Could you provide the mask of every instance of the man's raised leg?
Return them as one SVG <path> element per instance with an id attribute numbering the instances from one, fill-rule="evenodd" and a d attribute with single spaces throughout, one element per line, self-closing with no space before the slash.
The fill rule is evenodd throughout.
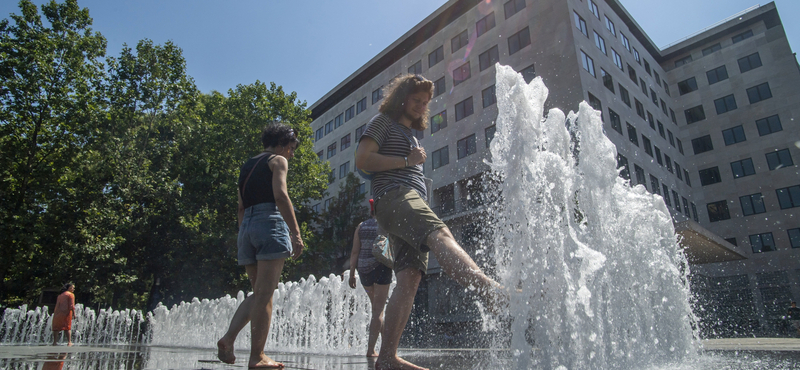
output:
<path id="1" fill-rule="evenodd" d="M 397 357 L 397 351 L 402 334 L 412 309 L 414 300 L 422 274 L 418 269 L 408 268 L 395 273 L 397 282 L 385 311 L 385 318 L 382 333 L 382 346 L 375 366 L 375 370 L 427 370 Z"/>

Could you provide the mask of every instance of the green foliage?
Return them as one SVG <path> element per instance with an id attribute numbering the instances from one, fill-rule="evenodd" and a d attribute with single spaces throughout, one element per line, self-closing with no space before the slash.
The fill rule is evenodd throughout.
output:
<path id="1" fill-rule="evenodd" d="M 20 1 L 21 14 L 0 22 L 0 252 L 0 304 L 35 303 L 41 289 L 59 286 L 68 280 L 77 284 L 79 302 L 118 307 L 150 308 L 160 299 L 167 305 L 196 297 L 216 297 L 250 287 L 241 267 L 236 266 L 236 231 L 237 183 L 240 164 L 261 150 L 260 131 L 275 120 L 292 125 L 302 142 L 290 163 L 289 188 L 306 240 L 314 240 L 309 224 L 316 215 L 304 206 L 308 200 L 324 197 L 328 165 L 319 161 L 312 150 L 310 122 L 306 104 L 274 84 L 239 85 L 225 96 L 217 92 L 207 95 L 199 93 L 187 71 L 181 49 L 169 41 L 161 46 L 144 39 L 133 48 L 125 46 L 119 56 L 104 60 L 106 40 L 88 27 L 93 23 L 87 9 L 80 9 L 74 0 L 43 5 L 41 14 L 29 0 Z"/>

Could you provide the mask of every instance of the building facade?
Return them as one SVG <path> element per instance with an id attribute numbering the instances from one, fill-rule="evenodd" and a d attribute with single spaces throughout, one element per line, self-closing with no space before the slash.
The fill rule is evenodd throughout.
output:
<path id="1" fill-rule="evenodd" d="M 800 203 L 800 180 L 798 169 L 800 130 L 792 118 L 798 113 L 800 72 L 773 3 L 753 8 L 661 51 L 617 0 L 514 0 L 498 2 L 471 0 L 450 0 L 311 106 L 316 153 L 333 168 L 329 193 L 336 194 L 340 181 L 355 168 L 355 144 L 382 101 L 382 88 L 401 73 L 417 73 L 435 82 L 429 128 L 416 134 L 428 153 L 424 174 L 432 180 L 431 205 L 475 259 L 481 240 L 481 185 L 498 112 L 494 89 L 495 63 L 511 66 L 529 81 L 540 75 L 549 89 L 548 106 L 574 111 L 584 99 L 602 113 L 606 134 L 617 147 L 620 175 L 662 196 L 682 237 L 691 262 L 700 304 L 710 308 L 736 305 L 737 309 L 712 309 L 706 322 L 737 321 L 737 325 L 764 330 L 790 300 L 800 300 L 800 221 L 793 215 Z M 473 322 L 477 317 L 460 289 L 441 274 L 434 260 L 418 295 L 417 315 L 443 328 Z M 324 211 L 330 198 L 311 204 L 318 211 Z M 368 182 L 361 189 L 369 193 Z"/>

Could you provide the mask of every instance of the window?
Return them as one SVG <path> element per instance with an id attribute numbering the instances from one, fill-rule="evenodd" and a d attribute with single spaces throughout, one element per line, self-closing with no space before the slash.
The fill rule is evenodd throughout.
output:
<path id="1" fill-rule="evenodd" d="M 774 170 L 787 167 L 793 166 L 793 161 L 790 153 L 788 148 L 786 149 L 779 150 L 766 154 L 766 157 L 768 164 L 770 170 Z"/>
<path id="2" fill-rule="evenodd" d="M 366 128 L 366 124 L 364 124 L 357 128 L 355 132 L 355 137 L 356 141 L 359 141 L 364 132 Z"/>
<path id="3" fill-rule="evenodd" d="M 660 75 L 656 72 L 654 70 L 654 79 L 655 79 L 657 84 L 660 86 L 662 85 Z"/>
<path id="4" fill-rule="evenodd" d="M 636 108 L 637 115 L 644 119 L 646 119 L 645 111 L 643 106 L 641 102 L 636 99 L 634 99 Z"/>
<path id="5" fill-rule="evenodd" d="M 349 172 L 349 161 L 345 163 L 339 166 L 339 179 L 342 179 L 346 177 Z"/>
<path id="6" fill-rule="evenodd" d="M 685 117 L 688 125 L 700 121 L 704 120 L 706 118 L 702 104 L 698 106 L 685 110 Z"/>
<path id="7" fill-rule="evenodd" d="M 678 87 L 680 95 L 684 95 L 690 92 L 698 90 L 698 88 L 695 77 L 691 77 L 691 78 L 685 80 L 678 83 Z"/>
<path id="8" fill-rule="evenodd" d="M 657 121 L 657 125 L 659 134 L 662 138 L 666 138 L 665 133 L 664 125 L 659 121 Z"/>
<path id="9" fill-rule="evenodd" d="M 692 140 L 692 144 L 694 152 L 694 154 L 698 154 L 713 150 L 713 144 L 710 135 L 706 135 Z"/>
<path id="10" fill-rule="evenodd" d="M 653 152 L 651 143 L 650 139 L 643 135 L 642 136 L 642 141 L 644 148 L 646 154 L 652 157 L 653 157 Z"/>
<path id="11" fill-rule="evenodd" d="M 739 161 L 731 162 L 731 167 L 733 174 L 734 179 L 752 175 L 754 175 L 755 171 L 753 163 L 751 158 L 747 158 Z"/>
<path id="12" fill-rule="evenodd" d="M 333 142 L 335 143 L 329 145 L 327 148 L 327 157 L 328 159 L 336 155 L 337 147 L 337 143 Z"/>
<path id="13" fill-rule="evenodd" d="M 622 40 L 623 45 L 630 53 L 631 51 L 631 47 L 628 39 L 624 34 L 620 33 Z"/>
<path id="14" fill-rule="evenodd" d="M 786 209 L 800 206 L 800 184 L 795 186 L 788 187 L 786 188 L 776 189 L 776 193 L 778 198 L 781 209 Z"/>
<path id="15" fill-rule="evenodd" d="M 422 67 L 421 60 L 420 60 L 408 68 L 408 73 L 411 74 L 422 74 Z"/>
<path id="16" fill-rule="evenodd" d="M 588 96 L 588 102 L 590 106 L 596 110 L 601 111 L 602 114 L 602 104 L 598 98 L 592 94 L 587 92 Z"/>
<path id="17" fill-rule="evenodd" d="M 683 202 L 684 210 L 684 214 L 688 217 L 690 217 L 690 213 L 689 208 L 688 201 L 685 197 L 681 197 L 681 198 Z"/>
<path id="18" fill-rule="evenodd" d="M 332 200 L 332 198 L 329 198 L 325 200 L 324 205 L 323 211 L 326 211 L 329 207 Z"/>
<path id="19" fill-rule="evenodd" d="M 494 137 L 496 130 L 496 125 L 488 126 L 485 130 L 485 144 L 488 149 L 490 145 L 490 143 Z"/>
<path id="20" fill-rule="evenodd" d="M 673 134 L 671 131 L 667 130 L 668 136 L 668 140 L 671 146 L 674 147 L 675 147 L 674 135 Z"/>
<path id="21" fill-rule="evenodd" d="M 321 139 L 324 135 L 323 134 L 323 129 L 321 126 L 320 128 L 316 130 L 315 137 L 315 141 L 317 141 Z"/>
<path id="22" fill-rule="evenodd" d="M 687 185 L 691 187 L 691 183 L 688 171 L 685 169 L 683 170 L 684 176 L 684 178 L 687 184 Z"/>
<path id="23" fill-rule="evenodd" d="M 508 38 L 509 56 L 514 54 L 521 49 L 531 44 L 531 40 L 528 26 L 517 33 Z"/>
<path id="24" fill-rule="evenodd" d="M 587 38 L 588 36 L 588 29 L 585 20 L 576 12 L 574 12 L 575 25 Z"/>
<path id="25" fill-rule="evenodd" d="M 435 81 L 434 84 L 434 97 L 438 96 L 446 92 L 446 88 L 445 79 L 446 78 L 442 77 L 441 78 Z"/>
<path id="26" fill-rule="evenodd" d="M 442 45 L 429 54 L 428 58 L 429 60 L 429 69 L 440 62 L 444 59 L 444 56 L 443 45 Z"/>
<path id="27" fill-rule="evenodd" d="M 749 237 L 753 253 L 758 253 L 765 252 L 776 251 L 776 247 L 774 243 L 773 236 L 771 232 L 766 233 L 752 235 L 749 235 Z"/>
<path id="28" fill-rule="evenodd" d="M 695 222 L 699 222 L 699 220 L 697 212 L 697 208 L 695 204 L 693 203 L 691 203 L 691 205 L 692 215 Z"/>
<path id="29" fill-rule="evenodd" d="M 672 190 L 673 199 L 675 206 L 675 208 L 679 213 L 681 209 L 680 202 L 680 198 L 678 194 L 675 190 Z"/>
<path id="30" fill-rule="evenodd" d="M 430 119 L 431 125 L 431 134 L 436 132 L 447 127 L 447 111 L 445 110 L 435 115 Z"/>
<path id="31" fill-rule="evenodd" d="M 318 157 L 318 160 L 321 161 L 322 161 L 324 157 L 323 158 L 324 154 L 324 151 L 320 150 L 322 151 L 320 151 L 316 153 Z"/>
<path id="32" fill-rule="evenodd" d="M 605 19 L 607 28 L 612 35 L 616 36 L 616 31 L 614 23 L 606 16 Z"/>
<path id="33" fill-rule="evenodd" d="M 637 133 L 635 127 L 633 127 L 630 123 L 626 122 L 628 135 L 629 139 L 632 143 L 638 147 L 639 146 Z"/>
<path id="34" fill-rule="evenodd" d="M 662 154 L 660 149 L 658 147 L 654 147 L 655 152 L 655 156 L 657 163 L 661 166 L 663 166 Z"/>
<path id="35" fill-rule="evenodd" d="M 634 83 L 638 82 L 637 81 L 637 74 L 635 70 L 628 64 L 627 65 L 629 76 Z"/>
<path id="36" fill-rule="evenodd" d="M 620 154 L 618 154 L 617 161 L 617 168 L 619 171 L 619 176 L 623 178 L 623 179 L 630 180 L 630 176 L 629 165 L 628 159 Z"/>
<path id="37" fill-rule="evenodd" d="M 383 99 L 383 86 L 380 87 L 372 92 L 372 104 L 374 104 L 379 101 Z"/>
<path id="38" fill-rule="evenodd" d="M 618 84 L 619 90 L 620 92 L 620 96 L 623 102 L 629 107 L 631 107 L 631 103 L 629 94 L 628 90 L 624 88 L 621 84 Z"/>
<path id="39" fill-rule="evenodd" d="M 460 120 L 473 114 L 474 113 L 473 108 L 473 104 L 472 97 L 470 97 L 456 104 L 455 109 L 456 122 L 460 121 Z"/>
<path id="40" fill-rule="evenodd" d="M 588 0 L 587 2 L 590 9 L 593 15 L 594 14 L 599 20 L 600 18 L 600 14 L 599 10 L 597 6 L 593 0 Z"/>
<path id="41" fill-rule="evenodd" d="M 651 73 L 651 69 L 649 63 L 645 60 L 644 59 L 644 64 L 645 70 L 648 74 L 649 76 Z"/>
<path id="42" fill-rule="evenodd" d="M 733 94 L 717 99 L 714 102 L 717 114 L 721 114 L 737 109 L 737 105 Z"/>
<path id="43" fill-rule="evenodd" d="M 448 146 L 446 146 L 437 150 L 432 153 L 432 167 L 434 170 L 448 164 L 449 162 Z"/>
<path id="44" fill-rule="evenodd" d="M 771 91 L 768 83 L 762 83 L 762 84 L 749 88 L 746 90 L 750 103 L 753 104 L 758 102 L 764 100 L 768 99 L 772 97 Z"/>
<path id="45" fill-rule="evenodd" d="M 526 83 L 530 83 L 536 76 L 535 67 L 534 65 L 531 65 L 518 72 L 520 72 L 526 82 Z"/>
<path id="46" fill-rule="evenodd" d="M 343 122 L 344 114 L 339 114 L 341 115 L 336 116 L 334 120 L 334 129 L 336 129 L 342 126 L 343 124 Z M 351 110 L 351 114 L 353 113 L 352 109 L 355 108 L 352 106 L 348 109 Z"/>
<path id="47" fill-rule="evenodd" d="M 709 218 L 709 222 L 716 222 L 724 220 L 730 219 L 730 214 L 728 209 L 726 200 L 720 201 L 706 204 Z"/>
<path id="48" fill-rule="evenodd" d="M 668 96 L 671 96 L 669 88 L 669 86 L 666 80 L 665 80 L 663 85 L 665 92 Z"/>
<path id="49" fill-rule="evenodd" d="M 647 120 L 648 122 L 650 127 L 654 130 L 656 129 L 654 118 L 651 112 L 647 111 Z"/>
<path id="50" fill-rule="evenodd" d="M 496 24 L 495 23 L 495 16 L 493 11 L 491 13 L 477 21 L 476 24 L 476 33 L 477 37 L 479 37 L 488 31 L 494 28 Z"/>
<path id="51" fill-rule="evenodd" d="M 647 86 L 643 79 L 641 78 L 639 78 L 640 86 L 642 91 L 645 96 L 648 96 L 648 93 Z"/>
<path id="52" fill-rule="evenodd" d="M 495 85 L 491 85 L 491 86 L 483 90 L 482 91 L 482 98 L 483 108 L 485 108 L 492 105 L 496 103 L 496 96 Z"/>
<path id="53" fill-rule="evenodd" d="M 609 112 L 611 127 L 620 134 L 623 134 L 622 129 L 622 127 L 620 117 L 617 113 L 609 108 L 608 110 Z"/>
<path id="54" fill-rule="evenodd" d="M 623 63 L 620 55 L 612 48 L 611 47 L 614 63 L 618 68 L 624 72 Z"/>
<path id="55" fill-rule="evenodd" d="M 757 120 L 756 123 L 758 130 L 760 136 L 764 136 L 773 133 L 777 132 L 782 131 L 782 126 L 778 115 L 774 115 L 769 117 Z"/>
<path id="56" fill-rule="evenodd" d="M 732 145 L 741 142 L 746 141 L 745 132 L 744 134 L 743 126 L 740 125 L 735 127 L 728 129 L 722 131 L 723 136 L 726 146 Z"/>
<path id="57" fill-rule="evenodd" d="M 320 211 L 321 204 L 319 203 L 316 204 L 312 206 L 312 211 L 317 214 L 321 212 Z"/>
<path id="58" fill-rule="evenodd" d="M 471 76 L 470 61 L 453 70 L 453 74 L 454 86 L 456 86 L 470 78 Z"/>
<path id="59" fill-rule="evenodd" d="M 346 122 L 353 118 L 355 114 L 355 106 L 350 106 L 345 112 L 344 122 Z M 341 126 L 341 121 L 338 121 L 336 127 L 337 128 Z"/>
<path id="60" fill-rule="evenodd" d="M 703 56 L 706 56 L 712 53 L 721 49 L 721 47 L 720 43 L 717 43 L 713 45 L 702 50 Z"/>
<path id="61" fill-rule="evenodd" d="M 458 159 L 461 159 L 469 155 L 476 153 L 476 134 L 471 135 L 462 139 L 457 142 L 457 151 Z"/>
<path id="62" fill-rule="evenodd" d="M 673 171 L 672 160 L 669 156 L 665 154 L 664 157 L 666 164 L 666 166 L 668 170 L 670 173 L 674 173 Z"/>
<path id="63" fill-rule="evenodd" d="M 585 52 L 581 51 L 581 55 L 583 68 L 591 74 L 591 75 L 596 77 L 593 59 L 586 54 Z"/>
<path id="64" fill-rule="evenodd" d="M 705 186 L 721 182 L 721 178 L 718 167 L 714 167 L 705 169 L 699 171 L 699 174 L 702 186 Z"/>
<path id="65" fill-rule="evenodd" d="M 650 96 L 653 103 L 654 104 L 658 107 L 659 106 L 658 102 L 658 98 L 654 90 L 651 87 L 650 92 Z"/>
<path id="66" fill-rule="evenodd" d="M 358 187 L 357 192 L 358 195 L 365 194 L 366 194 L 367 190 L 366 189 L 366 184 L 364 183 L 360 183 Z"/>
<path id="67" fill-rule="evenodd" d="M 732 37 L 732 41 L 734 44 L 744 40 L 753 36 L 753 34 L 752 30 L 749 30 L 742 33 Z"/>
<path id="68" fill-rule="evenodd" d="M 366 110 L 367 104 L 366 97 L 364 97 L 364 98 L 358 101 L 356 105 L 356 114 L 358 114 Z"/>
<path id="69" fill-rule="evenodd" d="M 646 180 L 644 170 L 640 167 L 638 165 L 634 164 L 634 171 L 636 176 L 637 182 L 637 184 L 641 184 L 642 185 L 646 188 Z"/>
<path id="70" fill-rule="evenodd" d="M 424 137 L 424 131 L 419 131 L 415 129 L 412 129 L 412 136 L 416 137 L 418 140 L 422 140 Z"/>
<path id="71" fill-rule="evenodd" d="M 651 175 L 650 174 L 650 178 L 651 188 L 650 189 L 652 193 L 659 194 L 660 188 L 659 182 L 657 178 L 655 176 Z"/>
<path id="72" fill-rule="evenodd" d="M 605 41 L 595 30 L 594 32 L 594 38 L 595 44 L 599 50 L 600 49 L 603 53 L 603 54 L 607 55 L 607 51 L 605 43 Z"/>
<path id="73" fill-rule="evenodd" d="M 748 71 L 762 66 L 762 61 L 761 61 L 759 53 L 755 53 L 747 56 L 740 59 L 738 59 L 738 63 L 741 73 L 744 73 Z"/>
<path id="74" fill-rule="evenodd" d="M 505 19 L 507 19 L 520 11 L 525 8 L 525 0 L 510 0 L 505 3 L 504 6 Z"/>
<path id="75" fill-rule="evenodd" d="M 744 216 L 747 216 L 755 214 L 766 213 L 765 207 L 763 202 L 763 198 L 761 193 L 756 193 L 749 195 L 743 196 L 739 198 L 742 210 Z"/>
<path id="76" fill-rule="evenodd" d="M 679 180 L 683 180 L 682 172 L 681 166 L 676 162 L 674 162 L 675 168 L 675 172 L 676 176 Z"/>
<path id="77" fill-rule="evenodd" d="M 683 145 L 682 147 L 682 142 L 681 140 L 676 138 L 676 141 L 679 152 L 683 155 L 684 154 Z"/>
<path id="78" fill-rule="evenodd" d="M 325 136 L 334 130 L 333 123 L 334 125 L 334 120 L 332 120 L 325 124 Z M 342 117 L 341 113 L 337 118 L 338 120 L 341 116 Z"/>
<path id="79" fill-rule="evenodd" d="M 720 81 L 728 79 L 728 75 L 727 70 L 725 65 L 721 66 L 706 72 L 707 77 L 709 85 L 712 85 Z"/>
<path id="80" fill-rule="evenodd" d="M 348 148 L 351 144 L 351 134 L 348 133 L 348 134 L 341 138 L 340 143 L 340 147 L 342 151 Z"/>
<path id="81" fill-rule="evenodd" d="M 670 113 L 671 120 L 674 124 L 678 125 L 677 124 L 676 116 L 674 112 L 671 108 L 669 109 Z"/>
<path id="82" fill-rule="evenodd" d="M 800 248 L 800 228 L 793 228 L 795 229 L 791 229 L 787 230 L 788 235 L 790 240 L 791 247 L 794 248 Z"/>
<path id="83" fill-rule="evenodd" d="M 499 61 L 499 54 L 498 47 L 499 46 L 495 45 L 485 52 L 479 55 L 479 64 L 480 72 L 492 66 Z"/>
<path id="84" fill-rule="evenodd" d="M 466 29 L 459 34 L 451 39 L 451 53 L 455 53 L 455 52 L 468 44 L 469 40 L 468 33 Z"/>
<path id="85" fill-rule="evenodd" d="M 682 66 L 691 62 L 692 60 L 692 56 L 690 55 L 687 56 L 682 58 L 675 61 L 675 66 L 676 68 Z"/>
<path id="86" fill-rule="evenodd" d="M 662 184 L 663 192 L 663 198 L 665 202 L 665 203 L 668 207 L 672 207 L 671 202 L 669 194 L 669 189 L 667 185 L 666 184 Z"/>

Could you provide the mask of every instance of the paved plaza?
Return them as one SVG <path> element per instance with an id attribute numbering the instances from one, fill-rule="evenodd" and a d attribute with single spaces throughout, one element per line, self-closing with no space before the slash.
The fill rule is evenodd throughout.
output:
<path id="1" fill-rule="evenodd" d="M 16 370 L 81 369 L 244 369 L 247 352 L 237 352 L 238 361 L 233 365 L 223 364 L 216 360 L 214 351 L 208 349 L 144 346 L 105 346 L 101 347 L 76 345 L 72 347 L 60 346 L 22 346 L 0 345 L 0 369 Z M 654 370 L 679 369 L 693 370 L 718 369 L 800 369 L 800 339 L 790 338 L 740 338 L 731 339 L 703 340 L 700 356 L 680 364 L 664 364 L 650 366 Z M 407 349 L 400 352 L 402 356 L 420 365 L 435 369 L 449 370 L 462 369 L 509 369 L 514 366 L 508 351 L 494 351 L 470 349 L 436 349 L 414 350 Z M 375 368 L 373 362 L 361 356 L 314 355 L 308 354 L 271 354 L 273 358 L 284 363 L 287 369 L 366 370 Z"/>

